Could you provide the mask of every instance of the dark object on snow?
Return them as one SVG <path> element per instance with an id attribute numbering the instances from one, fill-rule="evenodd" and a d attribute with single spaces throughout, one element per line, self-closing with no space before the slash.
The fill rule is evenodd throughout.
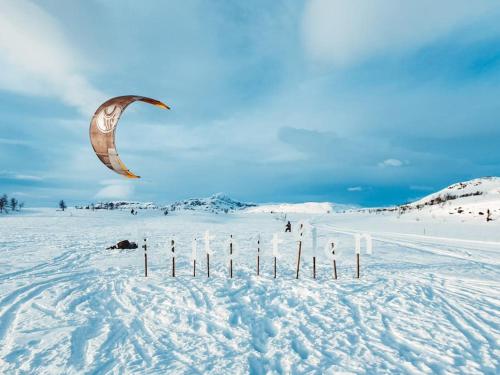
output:
<path id="1" fill-rule="evenodd" d="M 287 232 L 291 232 L 291 225 L 290 221 L 288 221 L 285 227 L 285 233 Z"/>
<path id="2" fill-rule="evenodd" d="M 117 243 L 117 244 L 107 248 L 106 250 L 115 249 L 137 249 L 138 247 L 138 246 L 135 242 L 131 242 L 127 240 L 124 240 Z"/>
<path id="3" fill-rule="evenodd" d="M 487 211 L 487 216 L 486 221 L 488 222 L 493 220 L 491 216 L 491 213 L 489 209 Z"/>

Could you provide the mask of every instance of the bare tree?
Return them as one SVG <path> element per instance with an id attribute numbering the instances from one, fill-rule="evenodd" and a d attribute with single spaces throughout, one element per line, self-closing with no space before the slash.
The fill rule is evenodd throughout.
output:
<path id="1" fill-rule="evenodd" d="M 3 211 L 7 212 L 8 198 L 6 194 L 5 194 L 1 197 L 0 198 L 0 213 L 5 212 Z"/>
<path id="2" fill-rule="evenodd" d="M 67 208 L 66 203 L 65 204 L 64 200 L 61 200 L 59 203 L 59 208 L 63 211 Z"/>
<path id="3" fill-rule="evenodd" d="M 16 210 L 18 206 L 18 200 L 16 198 L 12 197 L 10 200 L 10 207 L 12 211 L 16 211 Z"/>

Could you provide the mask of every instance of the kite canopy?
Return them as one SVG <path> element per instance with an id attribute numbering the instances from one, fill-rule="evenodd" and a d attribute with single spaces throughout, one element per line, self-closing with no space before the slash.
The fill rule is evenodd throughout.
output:
<path id="1" fill-rule="evenodd" d="M 148 103 L 164 109 L 170 109 L 167 105 L 157 100 L 140 96 L 126 95 L 128 96 L 121 96 L 110 99 L 102 104 L 96 111 L 91 120 L 90 127 L 90 138 L 93 149 L 100 160 L 104 164 L 110 169 L 128 178 L 141 178 L 129 170 L 120 159 L 116 150 L 115 141 L 115 133 L 119 119 L 128 105 L 136 101 L 140 101 Z"/>

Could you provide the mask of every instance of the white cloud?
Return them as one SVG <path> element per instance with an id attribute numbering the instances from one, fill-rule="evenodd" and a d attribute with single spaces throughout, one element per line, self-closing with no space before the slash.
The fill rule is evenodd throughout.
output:
<path id="1" fill-rule="evenodd" d="M 0 171 L 0 178 L 4 178 L 8 179 L 24 181 L 42 181 L 44 177 L 34 175 L 22 174 L 12 172 L 8 171 Z"/>
<path id="2" fill-rule="evenodd" d="M 343 66 L 362 61 L 366 58 L 384 53 L 392 54 L 414 50 L 461 27 L 478 20 L 481 16 L 490 15 L 492 11 L 498 9 L 498 5 L 491 1 L 445 0 L 437 1 L 429 0 L 411 1 L 389 0 L 311 0 L 306 7 L 303 20 L 303 32 L 305 47 L 308 53 L 314 60 L 332 63 L 338 66 Z"/>
<path id="3" fill-rule="evenodd" d="M 28 1 L 0 1 L 0 72 L 0 89 L 34 95 L 55 97 L 87 114 L 92 111 L 103 97 L 102 93 L 92 86 L 82 74 L 82 59 L 65 38 L 63 32 L 59 27 L 57 21 L 40 7 Z"/>
<path id="4" fill-rule="evenodd" d="M 359 192 L 365 190 L 360 186 L 357 186 L 353 187 L 349 187 L 347 190 L 347 191 L 352 192 Z"/>
<path id="5" fill-rule="evenodd" d="M 100 199 L 127 199 L 132 195 L 134 191 L 134 187 L 129 181 L 121 180 L 105 180 L 100 183 L 105 186 L 96 193 L 95 198 Z"/>
<path id="6" fill-rule="evenodd" d="M 15 179 L 20 180 L 35 181 L 39 181 L 43 180 L 43 178 L 38 176 L 21 174 L 16 174 L 14 177 Z"/>
<path id="7" fill-rule="evenodd" d="M 400 167 L 407 163 L 397 159 L 390 158 L 383 161 L 378 164 L 379 167 Z"/>

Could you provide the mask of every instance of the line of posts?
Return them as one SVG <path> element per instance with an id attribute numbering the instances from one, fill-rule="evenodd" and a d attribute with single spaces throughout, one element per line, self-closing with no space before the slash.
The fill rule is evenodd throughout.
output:
<path id="1" fill-rule="evenodd" d="M 360 246 L 361 236 L 356 233 L 355 238 L 356 268 L 355 278 L 360 279 Z M 328 243 L 330 255 L 332 259 L 333 277 L 336 281 L 338 279 L 336 259 L 336 243 L 332 241 Z M 272 241 L 273 247 L 273 278 L 277 279 L 277 249 L 280 241 L 275 234 Z M 231 234 L 229 245 L 229 277 L 233 279 L 233 264 L 234 246 L 233 237 Z M 298 247 L 298 251 L 296 267 L 296 280 L 299 276 L 303 237 L 303 232 L 299 232 Z M 171 272 L 171 277 L 176 277 L 176 268 L 175 241 L 173 238 L 170 242 L 172 259 Z M 142 247 L 144 251 L 144 276 L 148 278 L 148 255 L 147 251 L 148 247 L 146 235 L 144 236 Z M 257 239 L 257 259 L 256 272 L 257 276 L 261 276 L 260 251 L 261 242 L 260 235 Z M 193 244 L 193 277 L 196 277 L 196 238 Z M 210 277 L 210 251 L 206 248 L 207 279 Z M 370 255 L 372 250 L 371 239 L 368 235 L 364 235 L 367 241 L 367 251 Z M 313 251 L 313 278 L 316 279 L 316 255 Z M 314 239 L 313 244 L 314 249 L 316 244 Z"/>

